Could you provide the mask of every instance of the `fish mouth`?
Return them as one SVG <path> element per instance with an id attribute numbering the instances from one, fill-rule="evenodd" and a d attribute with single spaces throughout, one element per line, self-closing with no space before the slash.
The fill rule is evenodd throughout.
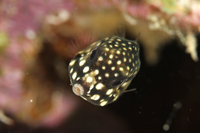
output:
<path id="1" fill-rule="evenodd" d="M 77 95 L 78 96 L 82 96 L 84 93 L 84 89 L 81 84 L 74 84 L 72 88 L 73 93 Z"/>

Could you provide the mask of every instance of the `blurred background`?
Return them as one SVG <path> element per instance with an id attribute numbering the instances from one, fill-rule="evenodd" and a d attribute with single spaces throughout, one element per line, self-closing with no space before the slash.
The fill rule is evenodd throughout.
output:
<path id="1" fill-rule="evenodd" d="M 200 38 L 199 34 L 200 30 L 200 0 L 194 0 L 104 0 L 34 0 L 1 0 L 0 3 L 0 133 L 7 133 L 98 133 L 107 132 L 120 133 L 143 133 L 150 132 L 157 133 L 168 132 L 195 133 L 200 132 L 199 122 L 200 124 L 200 64 L 198 60 Z M 132 40 L 138 39 L 141 49 L 140 53 L 141 63 L 141 67 L 139 72 L 132 82 L 128 89 L 137 88 L 136 91 L 123 94 L 117 101 L 104 107 L 95 106 L 73 94 L 68 75 L 68 64 L 78 51 L 83 49 L 93 42 L 108 36 L 114 35 L 119 32 L 125 32 L 125 38 Z M 74 37 L 78 44 L 77 49 L 74 49 L 72 41 Z"/>

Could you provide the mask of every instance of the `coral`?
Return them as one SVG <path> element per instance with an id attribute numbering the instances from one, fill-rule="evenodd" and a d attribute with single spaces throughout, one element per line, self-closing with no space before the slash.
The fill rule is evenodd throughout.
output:
<path id="1" fill-rule="evenodd" d="M 194 61 L 198 61 L 198 58 L 196 50 L 197 44 L 195 34 L 199 33 L 200 23 L 200 15 L 199 13 L 200 5 L 199 1 L 195 0 L 190 0 L 186 1 L 180 0 L 181 1 L 171 0 L 170 1 L 160 0 L 155 1 L 147 0 L 142 2 L 134 4 L 134 2 L 128 1 L 124 1 L 124 7 L 121 7 L 122 10 L 124 10 L 124 16 L 125 20 L 131 24 L 137 26 L 132 30 L 136 29 L 136 32 L 141 31 L 143 35 L 143 33 L 140 28 L 143 24 L 148 26 L 147 31 L 150 30 L 149 35 L 148 33 L 144 35 L 144 38 L 141 38 L 141 41 L 144 42 L 144 47 L 149 54 L 146 54 L 147 60 L 150 64 L 154 64 L 157 62 L 159 54 L 157 52 L 160 48 L 162 42 L 163 44 L 166 40 L 165 37 L 163 39 L 163 41 L 158 41 L 159 35 L 158 38 L 154 38 L 152 42 L 144 41 L 152 38 L 151 33 L 155 33 L 160 31 L 161 36 L 166 33 L 168 37 L 167 40 L 170 40 L 170 38 L 178 37 L 182 44 L 186 46 L 186 52 L 189 53 Z M 127 18 L 127 15 L 132 16 L 131 20 Z M 155 47 L 150 49 L 152 50 L 148 50 L 151 45 Z M 135 18 L 135 22 L 133 24 L 133 18 Z M 162 34 L 161 32 L 166 32 Z"/>
<path id="2" fill-rule="evenodd" d="M 1 9 L 0 18 L 0 47 L 1 51 L 0 55 L 0 62 L 1 66 L 0 71 L 0 109 L 12 115 L 17 119 L 33 126 L 42 126 L 40 125 L 48 126 L 52 125 L 54 126 L 61 122 L 74 108 L 76 104 L 75 100 L 69 96 L 63 96 L 58 90 L 52 89 L 48 86 L 44 87 L 44 84 L 39 83 L 39 78 L 34 76 L 36 71 L 38 71 L 40 75 L 45 75 L 43 71 L 38 67 L 33 68 L 34 65 L 39 66 L 38 62 L 39 54 L 42 49 L 42 41 L 39 34 L 44 16 L 58 9 L 67 8 L 69 11 L 71 6 L 70 2 L 64 3 L 61 1 L 35 1 L 33 0 L 29 1 L 21 0 L 13 1 L 7 0 L 9 1 L 0 1 L 0 11 Z M 45 97 L 38 95 L 43 87 Z M 43 101 L 45 105 L 40 104 L 34 99 L 41 99 L 38 101 Z M 48 83 L 49 82 L 45 76 L 41 80 Z M 9 124 L 12 122 L 8 122 L 4 122 Z M 46 111 L 42 111 L 43 108 Z M 5 117 L 1 117 L 4 119 Z"/>

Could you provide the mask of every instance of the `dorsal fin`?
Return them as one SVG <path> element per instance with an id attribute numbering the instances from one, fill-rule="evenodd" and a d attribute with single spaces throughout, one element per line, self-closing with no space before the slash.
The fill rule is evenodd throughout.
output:
<path id="1" fill-rule="evenodd" d="M 137 42 L 138 42 L 141 32 L 139 32 L 135 40 Z"/>
<path id="2" fill-rule="evenodd" d="M 85 32 L 79 33 L 72 38 L 71 43 L 71 47 L 70 47 L 74 54 L 72 56 L 74 57 L 76 54 L 77 53 L 82 50 L 89 46 L 89 44 L 90 46 L 93 40 L 93 36 L 91 32 L 83 31 Z"/>
<path id="3" fill-rule="evenodd" d="M 113 33 L 117 36 L 122 37 L 120 38 L 125 38 L 125 26 L 121 25 L 117 28 L 117 29 L 115 33 Z"/>
<path id="4" fill-rule="evenodd" d="M 125 26 L 121 25 L 119 26 L 113 30 L 111 30 L 107 36 L 117 36 L 123 38 L 125 38 L 125 30 L 126 32 Z"/>

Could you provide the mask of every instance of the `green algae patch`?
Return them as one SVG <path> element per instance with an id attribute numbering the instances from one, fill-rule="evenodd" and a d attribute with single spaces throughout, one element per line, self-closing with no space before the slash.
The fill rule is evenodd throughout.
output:
<path id="1" fill-rule="evenodd" d="M 9 43 L 9 38 L 7 34 L 5 32 L 1 31 L 0 32 L 0 52 L 1 54 L 8 45 Z"/>

